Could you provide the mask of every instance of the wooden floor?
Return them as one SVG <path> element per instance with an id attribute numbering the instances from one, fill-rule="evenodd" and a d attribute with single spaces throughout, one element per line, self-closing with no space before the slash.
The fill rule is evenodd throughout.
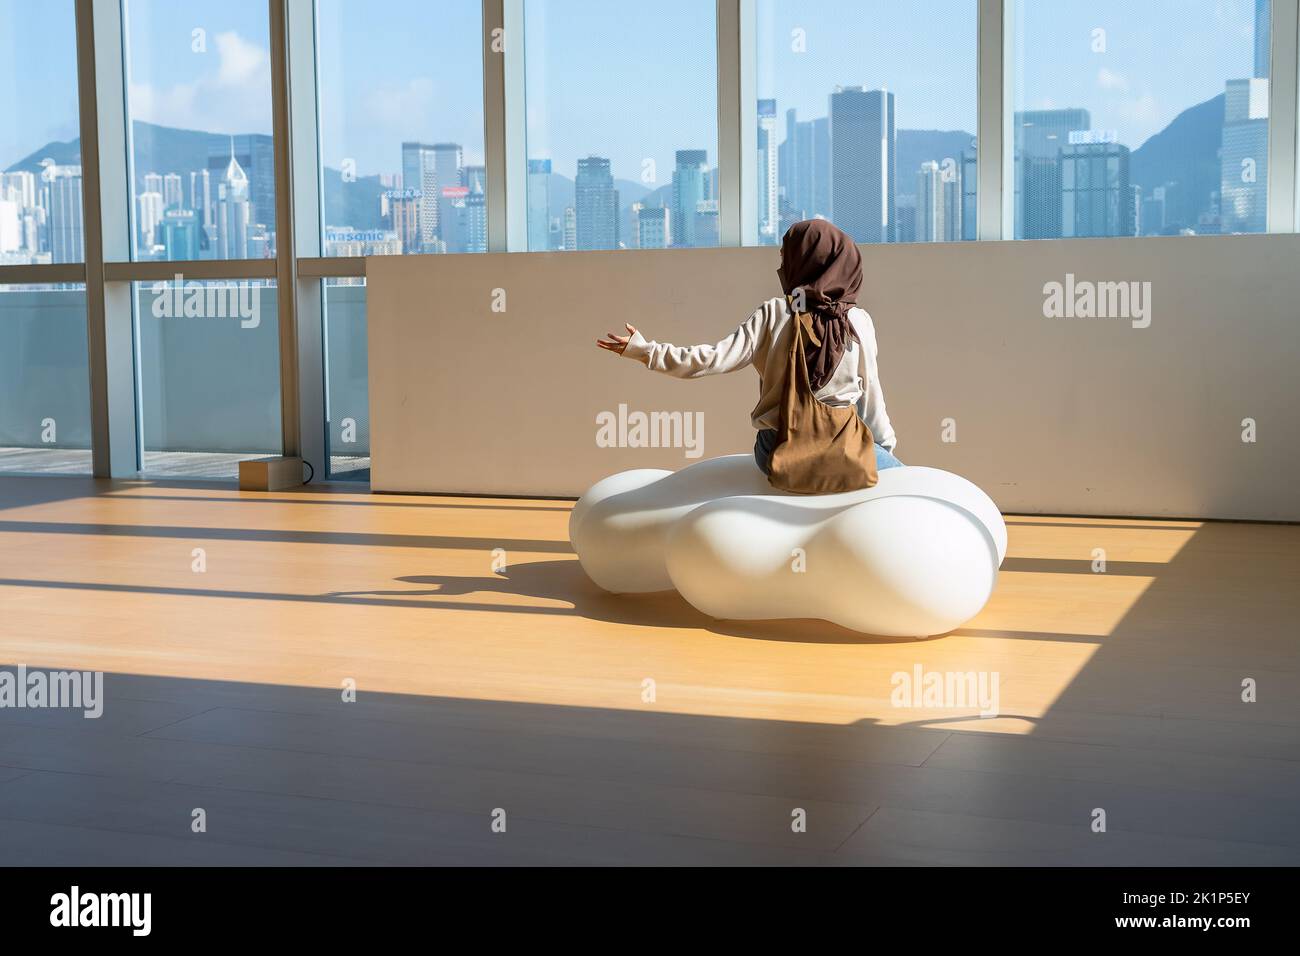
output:
<path id="1" fill-rule="evenodd" d="M 812 621 L 753 624 L 707 620 L 674 595 L 613 598 L 588 583 L 566 541 L 567 502 L 380 496 L 335 492 L 240 493 L 229 486 L 0 477 L 0 666 L 105 671 L 106 709 L 98 721 L 69 710 L 0 709 L 0 860 L 12 864 L 259 863 L 1300 864 L 1300 526 L 1011 517 L 1010 550 L 992 601 L 978 618 L 952 634 L 919 642 L 865 637 Z M 894 674 L 921 672 L 985 672 L 999 679 L 999 717 L 981 718 L 974 709 L 893 706 Z M 206 833 L 191 832 L 194 809 L 206 811 Z M 1257 686 L 1257 702 L 1242 702 L 1244 680 Z M 1092 568 L 1096 548 L 1105 549 L 1105 573 Z M 504 811 L 505 832 L 493 832 L 494 811 Z"/>

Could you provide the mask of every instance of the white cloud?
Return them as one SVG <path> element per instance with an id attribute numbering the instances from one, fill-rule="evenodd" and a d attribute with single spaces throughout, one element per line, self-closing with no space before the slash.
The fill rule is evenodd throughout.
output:
<path id="1" fill-rule="evenodd" d="M 194 55 L 205 59 L 206 68 L 195 80 L 162 87 L 132 81 L 129 92 L 132 118 L 167 126 L 227 134 L 271 131 L 271 96 L 269 52 L 231 31 L 216 34 L 211 52 Z"/>
<path id="2" fill-rule="evenodd" d="M 1123 75 L 1112 71 L 1104 66 L 1098 70 L 1096 81 L 1099 87 L 1106 90 L 1121 92 L 1127 92 L 1129 85 L 1127 78 Z"/>

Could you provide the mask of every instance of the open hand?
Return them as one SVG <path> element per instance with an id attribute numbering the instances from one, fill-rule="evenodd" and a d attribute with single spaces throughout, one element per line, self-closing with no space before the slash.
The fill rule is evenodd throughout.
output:
<path id="1" fill-rule="evenodd" d="M 631 336 L 638 331 L 632 325 L 626 324 L 628 335 L 618 335 L 613 332 L 607 332 L 605 339 L 597 339 L 596 343 L 599 347 L 622 355 L 626 348 Z"/>

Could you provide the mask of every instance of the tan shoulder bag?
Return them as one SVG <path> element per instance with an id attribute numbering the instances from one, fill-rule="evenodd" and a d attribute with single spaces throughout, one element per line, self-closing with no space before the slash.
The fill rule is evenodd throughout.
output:
<path id="1" fill-rule="evenodd" d="M 817 345 L 809 314 L 801 313 L 791 317 L 792 331 L 786 382 L 781 406 L 777 445 L 772 455 L 769 482 L 775 488 L 795 494 L 826 494 L 857 490 L 874 486 L 878 480 L 873 435 L 853 406 L 835 407 L 822 402 L 813 393 L 804 352 L 804 336 Z"/>

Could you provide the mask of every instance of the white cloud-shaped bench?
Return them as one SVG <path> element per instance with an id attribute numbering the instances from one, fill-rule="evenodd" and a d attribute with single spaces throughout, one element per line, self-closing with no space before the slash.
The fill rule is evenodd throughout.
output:
<path id="1" fill-rule="evenodd" d="M 613 593 L 645 593 L 675 589 L 700 612 L 718 619 L 742 620 L 820 618 L 856 631 L 885 636 L 926 636 L 948 632 L 974 617 L 990 598 L 1007 545 L 1006 525 L 993 502 L 981 489 L 960 476 L 927 467 L 910 466 L 879 471 L 878 485 L 861 491 L 821 496 L 788 495 L 773 489 L 747 454 L 702 461 L 676 472 L 648 468 L 622 472 L 596 482 L 576 504 L 570 517 L 569 537 L 585 572 L 600 587 Z"/>

